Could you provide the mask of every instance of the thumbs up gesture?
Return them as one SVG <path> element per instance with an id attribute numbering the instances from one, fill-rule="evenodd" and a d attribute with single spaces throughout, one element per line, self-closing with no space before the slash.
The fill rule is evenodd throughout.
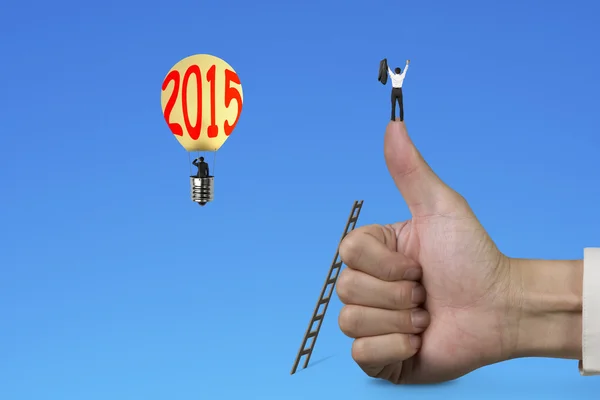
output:
<path id="1" fill-rule="evenodd" d="M 355 339 L 352 348 L 352 357 L 369 376 L 382 378 L 397 383 L 430 383 L 454 379 L 482 366 L 507 359 L 514 342 L 508 329 L 518 324 L 508 305 L 513 294 L 508 278 L 510 274 L 509 259 L 500 252 L 475 216 L 465 199 L 442 181 L 429 166 L 412 143 L 404 122 L 390 122 L 386 129 L 384 151 L 389 172 L 412 214 L 411 220 L 384 225 L 364 226 L 350 233 L 340 245 L 341 257 L 348 267 L 342 272 L 337 287 L 338 295 L 345 305 L 339 316 L 340 327 L 345 334 Z"/>

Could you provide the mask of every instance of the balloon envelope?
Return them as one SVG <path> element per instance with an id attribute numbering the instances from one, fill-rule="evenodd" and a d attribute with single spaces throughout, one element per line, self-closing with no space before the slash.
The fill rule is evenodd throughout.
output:
<path id="1" fill-rule="evenodd" d="M 189 56 L 173 66 L 166 76 L 162 84 L 161 103 L 164 117 L 172 132 L 181 145 L 188 151 L 217 151 L 228 138 L 237 124 L 242 110 L 243 94 L 241 83 L 237 74 L 229 64 L 220 58 L 206 54 Z"/>

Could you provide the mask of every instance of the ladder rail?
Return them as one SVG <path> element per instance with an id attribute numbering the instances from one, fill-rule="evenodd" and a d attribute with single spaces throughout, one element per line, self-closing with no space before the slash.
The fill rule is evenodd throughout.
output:
<path id="1" fill-rule="evenodd" d="M 313 317 L 306 332 L 303 346 L 306 346 L 306 343 L 310 337 L 314 337 L 308 353 L 304 363 L 303 368 L 307 367 L 319 334 L 321 328 L 332 296 L 343 264 L 340 258 L 338 262 L 339 254 L 339 247 L 345 236 L 355 228 L 358 216 L 353 216 L 356 210 L 359 215 L 362 204 L 362 202 L 355 201 L 353 208 L 349 217 L 337 248 L 336 253 L 331 266 L 326 280 L 321 292 L 321 295 L 313 313 Z M 311 329 L 317 319 L 319 321 L 316 328 L 313 332 Z M 321 304 L 324 306 L 321 314 L 317 314 Z M 328 295 L 326 295 L 328 285 L 332 285 Z M 331 276 L 335 269 L 336 271 L 333 279 Z M 314 335 L 310 336 L 313 333 L 314 331 Z"/>
<path id="2" fill-rule="evenodd" d="M 327 311 L 331 298 L 334 293 L 335 286 L 343 265 L 342 259 L 338 261 L 339 257 L 339 248 L 342 241 L 351 231 L 355 229 L 362 207 L 364 200 L 354 202 L 350 215 L 346 223 L 344 231 L 338 244 L 334 258 L 329 270 L 328 274 L 313 312 L 312 317 L 305 332 L 303 340 L 297 355 L 292 369 L 291 374 L 295 373 L 302 357 L 306 356 L 303 368 L 307 367 L 315 345 Z M 306 348 L 307 341 L 313 338 L 309 348 Z M 323 310 L 321 314 L 318 313 L 321 305 L 323 305 Z M 312 330 L 314 323 L 318 321 L 316 329 Z M 331 288 L 327 296 L 327 287 Z"/>

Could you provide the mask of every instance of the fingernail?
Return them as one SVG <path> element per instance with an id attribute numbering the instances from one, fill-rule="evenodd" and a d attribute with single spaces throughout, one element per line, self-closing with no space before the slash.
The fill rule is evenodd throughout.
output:
<path id="1" fill-rule="evenodd" d="M 421 270 L 417 268 L 411 268 L 405 272 L 403 279 L 406 280 L 413 280 L 411 281 L 419 280 L 421 277 Z"/>
<path id="2" fill-rule="evenodd" d="M 420 336 L 414 335 L 410 335 L 409 338 L 410 343 L 413 348 L 418 349 L 420 348 L 421 344 L 421 340 Z"/>
<path id="3" fill-rule="evenodd" d="M 412 323 L 415 328 L 426 328 L 429 324 L 430 320 L 429 313 L 423 310 L 416 310 L 411 313 L 411 319 Z"/>
<path id="4" fill-rule="evenodd" d="M 420 286 L 415 287 L 412 292 L 412 302 L 415 304 L 420 304 L 424 302 L 426 298 L 426 293 L 424 287 L 419 285 Z"/>

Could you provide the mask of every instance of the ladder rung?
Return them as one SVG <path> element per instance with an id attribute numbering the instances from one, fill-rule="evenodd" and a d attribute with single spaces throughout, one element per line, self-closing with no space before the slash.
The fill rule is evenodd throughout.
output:
<path id="1" fill-rule="evenodd" d="M 323 314 L 320 314 L 318 315 L 313 318 L 313 323 L 317 321 L 322 320 L 324 316 Z"/>
<path id="2" fill-rule="evenodd" d="M 306 355 L 311 353 L 312 349 L 308 348 L 310 349 L 307 349 L 303 350 L 300 354 L 301 356 Z"/>
<path id="3" fill-rule="evenodd" d="M 307 336 L 307 338 L 316 337 L 318 335 L 318 331 L 314 331 L 310 332 Z"/>
<path id="4" fill-rule="evenodd" d="M 343 263 L 341 260 L 337 262 L 332 266 L 331 270 L 337 269 L 342 267 Z"/>
<path id="5" fill-rule="evenodd" d="M 337 277 L 333 277 L 335 278 L 330 278 L 327 282 L 328 285 L 331 284 L 335 283 L 337 279 Z"/>
<path id="6" fill-rule="evenodd" d="M 328 298 L 321 299 L 319 302 L 319 304 L 327 304 L 329 302 L 330 298 L 331 297 L 326 297 Z"/>

